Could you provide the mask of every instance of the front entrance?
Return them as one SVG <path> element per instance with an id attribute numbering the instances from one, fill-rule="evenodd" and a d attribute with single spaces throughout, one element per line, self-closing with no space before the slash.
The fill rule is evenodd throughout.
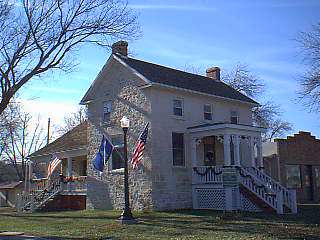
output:
<path id="1" fill-rule="evenodd" d="M 216 159 L 215 142 L 215 136 L 210 136 L 203 138 L 204 158 L 204 165 L 207 166 L 215 166 L 216 164 Z"/>

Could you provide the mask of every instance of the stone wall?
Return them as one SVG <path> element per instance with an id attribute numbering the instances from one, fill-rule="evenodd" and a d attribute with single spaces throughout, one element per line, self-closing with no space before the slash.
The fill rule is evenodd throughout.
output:
<path id="1" fill-rule="evenodd" d="M 123 184 L 124 173 L 122 169 L 112 170 L 110 162 L 101 176 L 93 169 L 92 162 L 98 150 L 103 132 L 110 140 L 113 135 L 122 135 L 123 131 L 120 127 L 120 119 L 125 115 L 130 119 L 131 123 L 128 133 L 128 158 L 130 159 L 136 142 L 145 125 L 148 121 L 151 109 L 149 103 L 147 90 L 142 90 L 138 87 L 144 83 L 125 67 L 115 61 L 111 61 L 112 68 L 105 68 L 99 75 L 99 89 L 95 89 L 95 97 L 94 102 L 88 105 L 88 116 L 89 120 L 88 133 L 88 177 L 87 208 L 103 208 L 122 209 L 124 201 Z M 132 169 L 129 162 L 129 179 L 131 207 L 136 210 L 153 209 L 151 191 L 152 191 L 151 170 L 151 155 L 152 129 L 151 124 L 146 149 L 143 160 L 143 165 L 136 170 Z M 103 101 L 112 101 L 112 111 L 110 121 L 102 124 Z"/>

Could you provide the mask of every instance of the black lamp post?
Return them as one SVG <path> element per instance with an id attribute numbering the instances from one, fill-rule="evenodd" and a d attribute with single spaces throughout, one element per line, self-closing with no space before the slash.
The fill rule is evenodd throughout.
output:
<path id="1" fill-rule="evenodd" d="M 120 121 L 124 134 L 124 159 L 125 163 L 124 164 L 124 191 L 125 205 L 122 213 L 119 219 L 118 219 L 121 223 L 126 224 L 131 224 L 136 222 L 136 221 L 133 217 L 132 213 L 131 213 L 129 197 L 129 191 L 128 172 L 128 165 L 127 146 L 127 135 L 128 129 L 130 125 L 130 120 L 125 116 L 123 116 L 123 117 Z"/>

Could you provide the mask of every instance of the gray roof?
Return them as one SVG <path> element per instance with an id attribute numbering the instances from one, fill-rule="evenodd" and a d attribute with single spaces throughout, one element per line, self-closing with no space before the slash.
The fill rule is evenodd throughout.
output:
<path id="1" fill-rule="evenodd" d="M 226 84 L 221 81 L 217 81 L 207 77 L 178 70 L 163 66 L 128 57 L 123 56 L 119 54 L 115 54 L 118 57 L 129 66 L 138 72 L 150 81 L 156 83 L 163 84 L 169 86 L 185 89 L 216 96 L 228 98 L 246 102 L 254 104 L 258 104 L 257 102 L 241 93 L 233 88 Z"/>
<path id="2" fill-rule="evenodd" d="M 30 155 L 31 158 L 34 157 L 41 155 L 48 155 L 56 153 L 56 152 L 70 150 L 82 148 L 86 148 L 87 146 L 87 130 L 88 122 L 84 121 L 54 141 L 35 152 Z"/>

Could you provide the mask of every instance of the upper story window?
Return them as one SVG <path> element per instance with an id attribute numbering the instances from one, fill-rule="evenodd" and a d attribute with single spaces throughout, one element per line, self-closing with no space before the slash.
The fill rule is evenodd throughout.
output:
<path id="1" fill-rule="evenodd" d="M 238 112 L 236 111 L 231 111 L 230 122 L 233 124 L 238 124 L 239 120 Z"/>
<path id="2" fill-rule="evenodd" d="M 103 122 L 106 122 L 110 120 L 110 117 L 112 109 L 112 103 L 111 101 L 107 101 L 103 103 Z"/>
<path id="3" fill-rule="evenodd" d="M 123 158 L 124 154 L 124 147 L 123 136 L 121 135 L 116 135 L 111 138 L 112 143 L 114 147 L 114 149 L 112 153 L 111 163 L 112 167 L 112 170 L 124 168 L 124 162 Z"/>
<path id="4" fill-rule="evenodd" d="M 173 102 L 173 114 L 176 116 L 183 116 L 183 100 L 181 99 L 174 99 Z"/>
<path id="5" fill-rule="evenodd" d="M 212 105 L 208 104 L 205 104 L 204 107 L 204 120 L 212 120 Z"/>
<path id="6" fill-rule="evenodd" d="M 179 133 L 173 132 L 172 135 L 172 142 L 173 160 L 173 165 L 176 166 L 185 166 L 184 140 L 184 135 L 183 133 Z"/>

